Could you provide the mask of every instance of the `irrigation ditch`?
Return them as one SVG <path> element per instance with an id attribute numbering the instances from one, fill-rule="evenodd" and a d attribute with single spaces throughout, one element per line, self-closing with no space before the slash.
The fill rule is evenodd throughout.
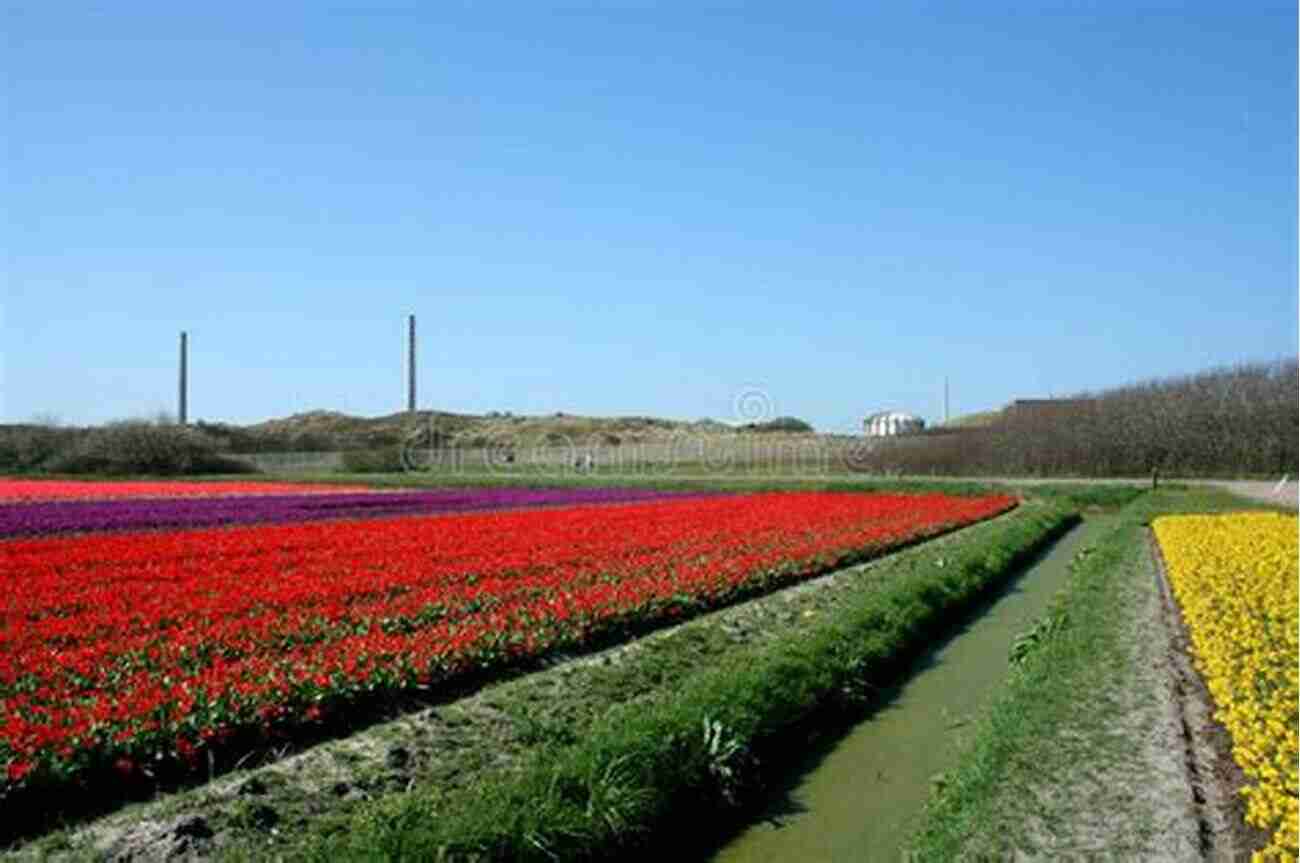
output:
<path id="1" fill-rule="evenodd" d="M 899 860 L 935 783 L 958 759 L 974 717 L 1006 680 L 1011 643 L 1041 616 L 1068 575 L 1072 560 L 1112 523 L 1114 517 L 1102 515 L 1076 526 L 975 606 L 957 628 L 918 657 L 896 685 L 881 694 L 873 712 L 844 736 L 809 750 L 755 821 L 711 856 L 714 863 L 764 863 L 780 861 Z"/>
<path id="2" fill-rule="evenodd" d="M 1226 733 L 1213 717 L 1214 707 L 1190 658 L 1179 610 L 1169 594 L 1148 526 L 1154 517 L 1174 513 L 1207 513 L 1262 508 L 1218 489 L 1194 488 L 1151 492 L 1118 510 L 1113 525 L 1080 560 L 1035 631 L 1039 636 L 1022 653 L 971 735 L 971 742 L 927 803 L 920 829 L 912 836 L 906 859 L 917 862 L 968 859 L 1244 860 L 1266 843 L 1262 833 L 1243 824 L 1238 793 L 1244 778 L 1233 766 Z"/>

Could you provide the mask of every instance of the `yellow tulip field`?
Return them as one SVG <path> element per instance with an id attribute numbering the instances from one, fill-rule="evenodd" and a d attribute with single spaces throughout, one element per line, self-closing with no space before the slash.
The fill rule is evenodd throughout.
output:
<path id="1" fill-rule="evenodd" d="M 1230 733 L 1234 758 L 1251 782 L 1242 792 L 1247 802 L 1246 821 L 1270 834 L 1270 844 L 1254 856 L 1256 860 L 1296 860 L 1297 841 L 1297 802 L 1300 784 L 1297 773 L 1297 713 L 1300 652 L 1300 607 L 1296 516 L 1261 512 L 1220 515 L 1183 515 L 1158 517 L 1152 524 L 1166 563 L 1170 583 L 1189 629 L 1195 661 L 1217 706 L 1216 717 Z"/>

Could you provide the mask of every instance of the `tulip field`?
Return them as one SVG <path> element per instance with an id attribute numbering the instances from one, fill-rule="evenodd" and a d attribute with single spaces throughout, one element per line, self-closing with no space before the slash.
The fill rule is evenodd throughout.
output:
<path id="1" fill-rule="evenodd" d="M 331 519 L 415 515 L 533 507 L 626 502 L 681 496 L 685 493 L 637 489 L 586 488 L 570 489 L 533 489 L 515 488 L 385 492 L 320 489 L 286 494 L 280 485 L 275 492 L 246 496 L 224 494 L 204 497 L 29 501 L 0 506 L 0 538 L 124 530 L 215 527 L 227 525 L 313 521 Z"/>
<path id="2" fill-rule="evenodd" d="M 0 504 L 35 501 L 119 500 L 123 499 L 200 498 L 231 496 L 244 497 L 271 494 L 324 494 L 351 491 L 368 491 L 363 486 L 312 485 L 270 482 L 220 481 L 132 481 L 30 480 L 0 479 Z"/>
<path id="3" fill-rule="evenodd" d="M 1272 835 L 1272 842 L 1255 857 L 1260 860 L 1295 860 L 1300 818 L 1300 774 L 1297 770 L 1297 701 L 1300 696 L 1300 605 L 1296 517 L 1277 513 L 1238 513 L 1227 515 L 1184 515 L 1159 517 L 1152 525 L 1167 563 L 1169 580 L 1187 623 L 1196 662 L 1217 705 L 1217 716 L 1231 735 L 1233 756 L 1251 782 L 1245 789 L 1248 822 Z"/>
<path id="4" fill-rule="evenodd" d="M 32 784 L 54 789 L 92 774 L 137 777 L 163 765 L 184 772 L 253 735 L 288 735 L 345 711 L 357 701 L 416 691 L 602 639 L 619 638 L 1003 512 L 1017 504 L 1013 497 L 797 492 L 708 494 L 619 489 L 492 489 L 385 492 L 258 483 L 69 483 L 0 481 L 0 800 Z"/>

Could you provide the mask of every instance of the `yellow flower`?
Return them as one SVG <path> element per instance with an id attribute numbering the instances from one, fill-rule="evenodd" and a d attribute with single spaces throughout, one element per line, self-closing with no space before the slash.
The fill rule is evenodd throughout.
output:
<path id="1" fill-rule="evenodd" d="M 1300 576 L 1297 517 L 1275 513 L 1242 513 L 1219 516 L 1168 516 L 1155 519 L 1153 527 L 1166 562 L 1171 586 L 1189 629 L 1195 663 L 1217 705 L 1215 715 L 1232 737 L 1234 757 L 1253 784 L 1242 791 L 1247 803 L 1246 821 L 1269 832 L 1270 844 L 1254 856 L 1256 861 L 1296 861 L 1300 791 L 1300 770 L 1297 766 L 1300 708 Z"/>

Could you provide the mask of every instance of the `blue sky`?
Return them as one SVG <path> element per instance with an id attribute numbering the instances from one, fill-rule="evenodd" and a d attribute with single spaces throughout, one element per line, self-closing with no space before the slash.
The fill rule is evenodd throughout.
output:
<path id="1" fill-rule="evenodd" d="M 319 407 L 373 415 L 403 408 L 405 314 L 419 317 L 422 406 L 453 410 L 731 417 L 736 393 L 760 387 L 777 410 L 838 430 L 885 406 L 937 418 L 946 374 L 955 414 L 997 406 L 1015 397 L 1066 393 L 1297 352 L 1296 14 L 1294 4 L 705 4 L 374 5 L 129 4 L 11 6 L 6 19 L 2 419 L 16 422 L 44 414 L 77 424 L 174 409 L 177 332 L 191 332 L 191 418 L 247 422 Z"/>

